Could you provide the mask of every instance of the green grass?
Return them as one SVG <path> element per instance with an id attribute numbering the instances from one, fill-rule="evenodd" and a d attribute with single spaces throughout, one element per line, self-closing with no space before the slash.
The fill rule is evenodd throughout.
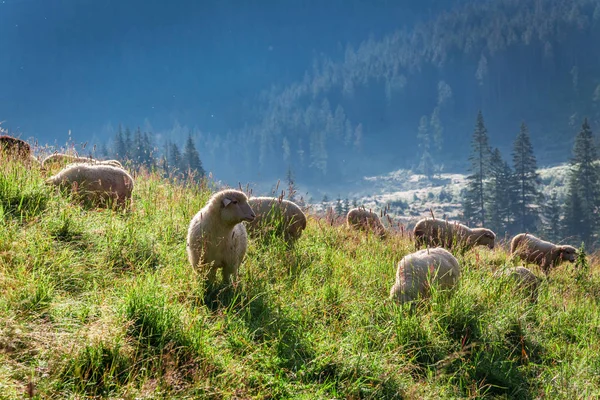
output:
<path id="1" fill-rule="evenodd" d="M 494 279 L 492 273 L 510 263 L 504 250 L 476 249 L 457 255 L 463 270 L 459 285 L 453 292 L 433 291 L 431 297 L 413 306 L 393 304 L 387 299 L 398 261 L 415 248 L 409 238 L 394 234 L 385 241 L 311 216 L 302 238 L 292 248 L 277 238 L 250 241 L 237 288 L 206 288 L 201 277 L 188 263 L 185 246 L 188 223 L 212 193 L 210 187 L 168 183 L 154 174 L 138 174 L 131 211 L 83 209 L 61 193 L 46 187 L 41 173 L 10 162 L 0 164 L 0 399 L 34 398 L 190 398 L 325 399 L 518 398 L 597 398 L 600 394 L 600 278 L 597 264 L 577 270 L 571 264 L 558 267 L 540 287 L 537 302 L 510 279 Z"/>

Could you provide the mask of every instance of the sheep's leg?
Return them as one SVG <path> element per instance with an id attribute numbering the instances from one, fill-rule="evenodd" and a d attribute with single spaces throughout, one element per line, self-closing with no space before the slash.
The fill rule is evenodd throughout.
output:
<path id="1" fill-rule="evenodd" d="M 237 270 L 238 269 L 233 266 L 227 265 L 225 265 L 222 270 L 223 282 L 231 284 L 237 281 Z"/>

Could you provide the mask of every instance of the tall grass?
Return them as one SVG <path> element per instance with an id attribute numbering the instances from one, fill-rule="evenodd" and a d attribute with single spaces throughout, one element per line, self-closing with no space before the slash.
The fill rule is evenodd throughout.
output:
<path id="1" fill-rule="evenodd" d="M 510 279 L 492 277 L 493 272 L 510 264 L 504 249 L 477 248 L 457 255 L 462 267 L 462 277 L 455 291 L 435 291 L 412 307 L 394 304 L 387 299 L 398 261 L 415 247 L 406 235 L 392 234 L 386 240 L 311 216 L 302 238 L 291 248 L 276 235 L 250 241 L 247 256 L 241 268 L 240 285 L 209 290 L 187 261 L 185 239 L 189 221 L 211 195 L 209 186 L 169 183 L 153 173 L 138 173 L 131 211 L 83 209 L 64 195 L 45 186 L 42 173 L 9 161 L 0 166 L 0 398 L 77 398 L 353 398 L 388 399 L 399 398 L 596 398 L 600 396 L 600 280 L 597 266 L 582 257 L 576 265 L 561 265 L 542 283 L 536 300 Z"/>

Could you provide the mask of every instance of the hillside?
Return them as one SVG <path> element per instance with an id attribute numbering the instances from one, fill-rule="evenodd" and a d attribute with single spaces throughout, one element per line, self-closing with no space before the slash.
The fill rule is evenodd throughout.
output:
<path id="1" fill-rule="evenodd" d="M 414 248 L 410 238 L 397 234 L 384 241 L 350 231 L 339 223 L 311 217 L 306 230 L 295 248 L 289 250 L 277 239 L 251 241 L 238 286 L 207 295 L 201 277 L 189 266 L 184 248 L 188 222 L 210 196 L 211 185 L 174 185 L 152 174 L 137 173 L 133 208 L 128 213 L 82 209 L 43 185 L 41 172 L 3 161 L 0 165 L 0 394 L 0 398 L 79 398 L 86 396 L 121 398 L 368 398 L 372 399 L 497 397 L 506 398 L 591 398 L 600 396 L 600 309 L 600 269 L 594 256 L 591 267 L 564 265 L 556 269 L 542 286 L 536 303 L 510 281 L 493 279 L 492 273 L 508 264 L 505 249 L 477 249 L 458 257 L 463 270 L 460 282 L 454 293 L 434 291 L 431 298 L 421 302 L 414 310 L 392 304 L 386 299 L 394 279 L 396 263 Z"/>

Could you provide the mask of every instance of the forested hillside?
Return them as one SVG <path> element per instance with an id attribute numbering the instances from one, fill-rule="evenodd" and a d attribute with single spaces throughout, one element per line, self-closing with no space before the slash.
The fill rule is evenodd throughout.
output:
<path id="1" fill-rule="evenodd" d="M 399 30 L 383 37 L 371 37 L 357 46 L 347 46 L 343 60 L 322 55 L 316 58 L 301 80 L 285 87 L 274 87 L 264 92 L 253 107 L 245 127 L 225 134 L 199 134 L 201 154 L 209 168 L 232 158 L 243 162 L 244 168 L 218 168 L 223 178 L 248 179 L 281 177 L 290 165 L 301 181 L 340 179 L 360 173 L 376 173 L 396 168 L 417 166 L 425 148 L 429 147 L 434 163 L 447 169 L 466 169 L 465 156 L 472 131 L 474 117 L 479 109 L 484 111 L 493 144 L 503 152 L 509 149 L 522 121 L 528 122 L 540 163 L 545 165 L 569 159 L 573 139 L 584 116 L 588 116 L 593 130 L 598 127 L 600 112 L 600 52 L 595 44 L 600 37 L 600 4 L 593 0 L 536 1 L 499 0 L 473 3 L 442 14 L 410 30 Z"/>

